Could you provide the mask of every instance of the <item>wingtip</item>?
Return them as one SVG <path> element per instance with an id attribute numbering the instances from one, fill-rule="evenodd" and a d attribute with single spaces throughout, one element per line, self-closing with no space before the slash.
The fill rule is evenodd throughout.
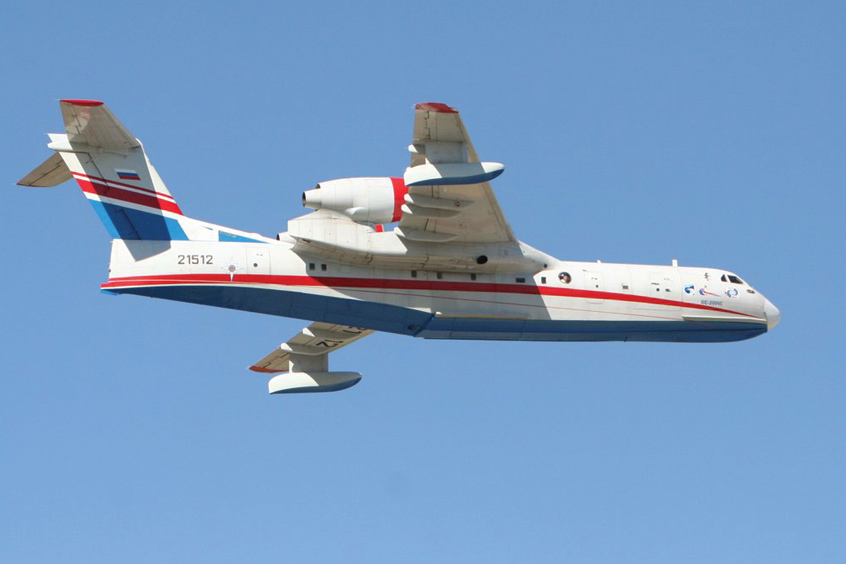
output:
<path id="1" fill-rule="evenodd" d="M 104 102 L 100 101 L 93 100 L 71 99 L 63 99 L 59 102 L 80 106 L 85 106 L 89 107 L 100 106 L 104 105 Z"/>
<path id="2" fill-rule="evenodd" d="M 277 373 L 280 371 L 276 370 L 271 370 L 254 365 L 249 367 L 248 368 L 248 369 L 255 372 L 264 373 Z"/>
<path id="3" fill-rule="evenodd" d="M 458 113 L 458 110 L 447 105 L 443 103 L 428 102 L 426 103 L 420 103 L 416 104 L 415 108 L 416 110 L 433 111 L 439 113 Z"/>

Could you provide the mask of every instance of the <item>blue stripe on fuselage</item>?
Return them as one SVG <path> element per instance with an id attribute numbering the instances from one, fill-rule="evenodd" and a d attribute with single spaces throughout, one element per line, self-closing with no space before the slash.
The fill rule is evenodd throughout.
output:
<path id="1" fill-rule="evenodd" d="M 432 315 L 401 307 L 364 301 L 313 295 L 303 293 L 238 286 L 172 286 L 168 285 L 110 289 L 115 293 L 126 293 L 266 314 L 278 316 L 348 325 L 381 331 L 409 335 L 414 335 L 428 322 Z"/>
<path id="2" fill-rule="evenodd" d="M 442 319 L 434 318 L 417 336 L 432 339 L 510 340 L 531 341 L 637 341 L 660 342 L 725 342 L 749 339 L 766 332 L 766 326 L 760 323 L 742 322 L 639 321 L 550 320 L 519 320 L 456 318 Z"/>

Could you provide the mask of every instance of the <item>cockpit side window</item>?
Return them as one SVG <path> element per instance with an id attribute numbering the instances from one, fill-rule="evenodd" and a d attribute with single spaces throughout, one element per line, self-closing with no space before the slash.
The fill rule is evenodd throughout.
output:
<path id="1" fill-rule="evenodd" d="M 727 277 L 724 273 L 721 277 L 721 281 L 724 282 L 728 282 Z"/>

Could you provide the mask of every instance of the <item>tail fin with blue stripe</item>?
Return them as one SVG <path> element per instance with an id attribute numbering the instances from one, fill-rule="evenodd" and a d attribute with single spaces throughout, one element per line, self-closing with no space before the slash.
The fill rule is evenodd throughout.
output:
<path id="1" fill-rule="evenodd" d="M 66 134 L 49 134 L 51 141 L 47 146 L 57 152 L 20 181 L 20 185 L 45 187 L 54 186 L 72 178 L 76 180 L 112 237 L 116 239 L 155 240 L 189 240 L 183 225 L 193 220 L 186 218 L 147 157 L 142 145 L 118 120 L 102 102 L 82 100 L 61 100 L 60 105 L 66 130 Z"/>

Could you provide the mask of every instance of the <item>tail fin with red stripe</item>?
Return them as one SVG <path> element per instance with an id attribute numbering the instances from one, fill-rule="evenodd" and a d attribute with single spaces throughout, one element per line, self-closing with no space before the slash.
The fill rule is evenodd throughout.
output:
<path id="1" fill-rule="evenodd" d="M 186 218 L 147 157 L 142 145 L 118 120 L 102 102 L 82 100 L 62 100 L 60 104 L 66 130 L 66 134 L 49 134 L 51 141 L 48 146 L 56 152 L 17 184 L 42 187 L 54 186 L 72 178 L 76 180 L 112 237 L 118 239 L 153 240 L 188 240 L 185 229 L 190 221 Z"/>

